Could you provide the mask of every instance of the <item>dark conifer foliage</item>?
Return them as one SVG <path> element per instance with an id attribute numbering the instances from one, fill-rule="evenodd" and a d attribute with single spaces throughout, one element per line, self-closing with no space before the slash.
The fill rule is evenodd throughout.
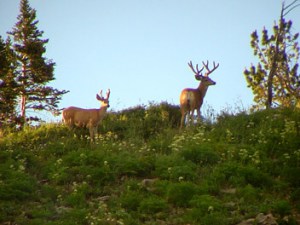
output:
<path id="1" fill-rule="evenodd" d="M 11 47 L 11 41 L 9 37 L 5 43 L 0 35 L 0 123 L 1 127 L 9 127 L 17 123 L 18 120 L 16 110 L 18 90 L 18 86 L 16 80 L 15 81 L 16 76 L 15 69 L 17 65 L 17 61 L 16 60 L 15 55 Z"/>
<path id="2" fill-rule="evenodd" d="M 45 44 L 48 44 L 48 39 L 42 39 L 43 31 L 40 31 L 37 26 L 38 22 L 36 19 L 36 10 L 30 7 L 28 0 L 21 0 L 20 5 L 20 13 L 17 17 L 18 21 L 13 28 L 8 34 L 12 36 L 14 41 L 13 48 L 19 63 L 16 69 L 17 73 L 16 80 L 19 86 L 19 95 L 20 115 L 23 125 L 26 121 L 35 120 L 40 120 L 40 118 L 34 117 L 27 117 L 26 112 L 31 109 L 34 110 L 45 110 L 55 112 L 58 110 L 58 104 L 61 99 L 63 94 L 67 93 L 69 91 L 55 89 L 47 85 L 49 82 L 54 80 L 54 70 L 55 62 L 44 57 L 46 50 Z"/>

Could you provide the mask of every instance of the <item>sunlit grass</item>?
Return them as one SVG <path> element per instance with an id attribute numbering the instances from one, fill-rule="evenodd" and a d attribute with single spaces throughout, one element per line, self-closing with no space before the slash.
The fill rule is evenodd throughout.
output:
<path id="1" fill-rule="evenodd" d="M 80 224 L 217 224 L 236 224 L 246 218 L 254 217 L 260 213 L 272 213 L 280 220 L 284 218 L 295 218 L 295 212 L 300 208 L 299 195 L 300 184 L 298 178 L 300 170 L 300 111 L 289 109 L 280 109 L 253 113 L 245 112 L 223 112 L 215 116 L 213 121 L 206 121 L 179 131 L 179 116 L 177 107 L 164 103 L 159 105 L 142 106 L 108 114 L 99 130 L 99 135 L 94 143 L 90 143 L 87 130 L 72 130 L 61 124 L 45 124 L 39 127 L 25 129 L 18 132 L 6 132 L 6 136 L 0 140 L 0 223 L 27 224 L 73 224 L 74 219 Z"/>

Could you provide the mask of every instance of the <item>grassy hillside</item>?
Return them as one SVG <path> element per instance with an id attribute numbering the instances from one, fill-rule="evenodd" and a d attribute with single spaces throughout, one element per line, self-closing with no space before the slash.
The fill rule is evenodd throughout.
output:
<path id="1" fill-rule="evenodd" d="M 299 224 L 300 198 L 300 112 L 292 109 L 264 111 L 251 114 L 241 113 L 234 115 L 226 113 L 219 115 L 214 123 L 206 122 L 196 127 L 186 129 L 182 132 L 178 131 L 179 112 L 177 107 L 163 103 L 159 105 L 140 106 L 109 114 L 100 129 L 101 133 L 96 144 L 90 145 L 86 137 L 87 131 L 72 131 L 60 124 L 46 124 L 37 128 L 28 128 L 23 131 L 15 133 L 7 132 L 0 142 L 0 224 L 117 224 L 191 224 L 216 225 L 237 224 L 250 218 L 256 218 L 260 213 L 273 215 L 278 224 Z"/>

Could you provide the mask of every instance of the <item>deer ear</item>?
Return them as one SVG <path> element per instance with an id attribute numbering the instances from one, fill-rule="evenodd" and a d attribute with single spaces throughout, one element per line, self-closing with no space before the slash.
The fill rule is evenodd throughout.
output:
<path id="1" fill-rule="evenodd" d="M 103 99 L 97 94 L 96 95 L 96 99 L 100 101 Z"/>
<path id="2" fill-rule="evenodd" d="M 195 75 L 195 79 L 201 81 L 203 77 L 202 75 Z"/>

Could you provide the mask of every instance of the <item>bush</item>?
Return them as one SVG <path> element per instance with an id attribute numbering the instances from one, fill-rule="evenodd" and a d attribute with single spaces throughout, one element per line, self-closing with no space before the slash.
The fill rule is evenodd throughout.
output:
<path id="1" fill-rule="evenodd" d="M 214 172 L 214 175 L 216 179 L 219 183 L 224 185 L 226 184 L 230 184 L 234 186 L 243 186 L 247 184 L 251 184 L 254 187 L 267 187 L 267 188 L 271 187 L 273 183 L 272 179 L 270 175 L 262 171 L 258 168 L 251 165 L 246 166 L 231 162 L 232 163 L 226 163 L 219 166 L 217 168 Z"/>
<path id="2" fill-rule="evenodd" d="M 209 195 L 195 195 L 190 202 L 192 209 L 189 213 L 189 218 L 191 218 L 193 222 L 197 222 L 197 224 L 214 225 L 228 224 L 227 221 L 227 217 L 226 213 L 222 204 L 216 197 Z"/>
<path id="3" fill-rule="evenodd" d="M 123 208 L 127 211 L 137 211 L 140 206 L 141 203 L 143 199 L 143 195 L 136 191 L 127 191 L 126 193 L 121 196 L 120 197 L 120 201 L 122 208 Z"/>
<path id="4" fill-rule="evenodd" d="M 228 220 L 228 216 L 225 214 L 219 212 L 215 212 L 207 214 L 200 216 L 201 214 L 198 209 L 194 209 L 189 213 L 191 218 L 191 222 L 197 222 L 194 224 L 209 225 L 224 225 L 231 224 Z"/>
<path id="5" fill-rule="evenodd" d="M 109 113 L 103 122 L 103 126 L 100 128 L 102 132 L 111 131 L 116 134 L 122 139 L 140 139 L 147 140 L 163 131 L 166 128 L 173 127 L 179 127 L 180 115 L 179 107 L 170 104 L 166 102 L 163 102 L 159 104 L 150 103 L 148 107 L 141 105 L 130 108 L 117 112 Z"/>
<path id="6" fill-rule="evenodd" d="M 191 199 L 190 204 L 193 207 L 199 209 L 197 210 L 203 217 L 203 215 L 211 213 L 218 211 L 221 211 L 223 207 L 219 200 L 215 197 L 210 195 L 196 195 Z"/>
<path id="7" fill-rule="evenodd" d="M 298 167 L 291 167 L 287 168 L 284 168 L 282 171 L 282 177 L 292 186 L 290 187 L 296 188 L 300 188 L 300 178 L 299 180 L 300 168 Z"/>
<path id="8" fill-rule="evenodd" d="M 239 198 L 243 199 L 244 202 L 251 203 L 255 203 L 258 199 L 259 201 L 259 191 L 252 186 L 252 185 L 249 184 L 244 187 L 243 187 L 238 190 L 238 194 Z"/>
<path id="9" fill-rule="evenodd" d="M 184 180 L 187 181 L 192 181 L 196 179 L 197 175 L 196 165 L 193 163 L 189 161 L 187 161 L 183 159 L 177 155 L 173 154 L 175 155 L 171 155 L 165 156 L 163 155 L 156 159 L 155 164 L 155 168 L 154 175 L 163 179 L 168 179 L 174 181 Z"/>
<path id="10" fill-rule="evenodd" d="M 279 215 L 282 219 L 285 216 L 287 216 L 291 214 L 291 210 L 292 208 L 289 202 L 285 200 L 280 200 L 273 203 L 273 211 L 274 213 Z"/>
<path id="11" fill-rule="evenodd" d="M 186 207 L 189 206 L 190 202 L 190 201 L 197 192 L 197 188 L 196 187 L 193 183 L 187 182 L 181 182 L 183 183 L 171 184 L 169 187 L 168 194 L 167 192 L 167 197 L 168 201 L 176 206 L 182 207 Z"/>
<path id="12" fill-rule="evenodd" d="M 153 214 L 166 211 L 168 208 L 167 202 L 164 200 L 154 196 L 152 196 L 150 197 L 145 199 L 144 198 L 140 204 L 139 208 L 139 212 L 149 214 Z"/>
<path id="13" fill-rule="evenodd" d="M 131 176 L 142 177 L 147 175 L 151 173 L 152 170 L 154 170 L 154 165 L 153 158 L 151 157 L 134 155 L 130 153 L 121 153 L 116 157 L 111 158 L 113 170 L 117 173 L 119 177 L 126 176 Z"/>
<path id="14" fill-rule="evenodd" d="M 202 144 L 204 145 L 194 146 L 189 148 L 185 148 L 180 154 L 185 158 L 183 159 L 189 160 L 197 164 L 203 165 L 204 166 L 209 165 L 213 165 L 217 163 L 220 160 L 218 154 L 215 153 L 211 148 L 211 147 L 206 144 Z"/>
<path id="15" fill-rule="evenodd" d="M 37 185 L 35 180 L 31 177 L 21 172 L 17 171 L 13 171 L 1 170 L 1 175 L 0 192 L 0 200 L 7 201 L 25 201 L 29 199 L 34 199 L 38 196 L 36 196 Z"/>

